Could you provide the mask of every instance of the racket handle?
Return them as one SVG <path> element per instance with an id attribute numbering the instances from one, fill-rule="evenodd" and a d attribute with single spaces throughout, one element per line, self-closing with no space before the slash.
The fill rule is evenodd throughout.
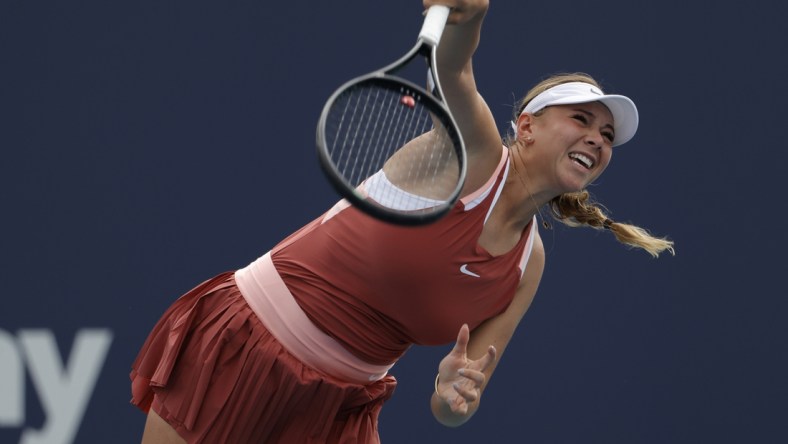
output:
<path id="1" fill-rule="evenodd" d="M 447 21 L 450 10 L 449 6 L 439 5 L 434 5 L 428 9 L 419 37 L 421 39 L 433 46 L 437 46 Z"/>

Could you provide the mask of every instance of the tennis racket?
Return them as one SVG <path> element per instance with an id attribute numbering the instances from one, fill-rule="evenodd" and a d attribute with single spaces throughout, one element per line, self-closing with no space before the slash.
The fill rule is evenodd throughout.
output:
<path id="1" fill-rule="evenodd" d="M 456 202 L 462 189 L 466 172 L 466 151 L 456 123 L 444 101 L 435 62 L 438 43 L 447 22 L 449 7 L 433 6 L 428 9 L 416 45 L 397 61 L 381 69 L 351 80 L 343 85 L 332 94 L 322 110 L 317 129 L 318 154 L 323 171 L 337 191 L 353 205 L 368 214 L 384 221 L 402 225 L 420 225 L 434 222 L 448 212 Z M 404 70 L 415 59 L 426 59 L 429 91 L 395 74 Z"/>

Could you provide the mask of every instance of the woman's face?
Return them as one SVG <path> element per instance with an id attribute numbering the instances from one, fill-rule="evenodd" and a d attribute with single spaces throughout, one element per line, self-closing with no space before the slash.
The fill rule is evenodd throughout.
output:
<path id="1" fill-rule="evenodd" d="M 547 163 L 553 163 L 559 193 L 580 191 L 599 177 L 609 164 L 612 154 L 612 144 L 615 136 L 612 115 L 606 106 L 599 102 L 581 104 L 550 106 L 539 117 L 534 119 L 532 126 L 533 136 L 548 156 Z"/>

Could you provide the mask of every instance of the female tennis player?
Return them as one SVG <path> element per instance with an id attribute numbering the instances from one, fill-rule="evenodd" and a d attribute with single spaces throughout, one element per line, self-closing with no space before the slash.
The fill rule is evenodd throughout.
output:
<path id="1" fill-rule="evenodd" d="M 404 227 L 377 221 L 342 201 L 241 270 L 218 275 L 180 297 L 156 324 L 138 355 L 131 372 L 133 403 L 148 414 L 143 443 L 376 443 L 378 415 L 384 402 L 392 395 L 396 382 L 388 371 L 412 344 L 456 344 L 435 370 L 435 389 L 430 403 L 439 423 L 456 427 L 472 418 L 504 350 L 537 291 L 546 259 L 536 221 L 542 207 L 567 224 L 608 230 L 621 242 L 656 255 L 674 250 L 671 241 L 653 236 L 639 227 L 611 221 L 584 189 L 606 170 L 614 147 L 628 142 L 636 132 L 639 117 L 632 101 L 621 95 L 606 95 L 592 78 L 584 74 L 556 75 L 533 87 L 515 111 L 512 134 L 503 141 L 490 110 L 476 88 L 471 61 L 488 7 L 488 0 L 423 0 L 425 8 L 439 2 L 453 8 L 439 46 L 439 74 L 444 93 L 467 147 L 468 171 L 461 200 L 440 221 L 421 227 Z"/>

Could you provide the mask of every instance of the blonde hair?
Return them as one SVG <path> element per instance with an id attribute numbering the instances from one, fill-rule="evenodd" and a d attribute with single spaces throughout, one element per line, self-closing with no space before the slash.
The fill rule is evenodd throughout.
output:
<path id="1" fill-rule="evenodd" d="M 666 251 L 674 255 L 673 241 L 653 236 L 646 230 L 638 226 L 614 221 L 610 219 L 601 205 L 591 199 L 590 193 L 586 190 L 577 192 L 565 193 L 552 199 L 549 203 L 552 217 L 570 227 L 587 226 L 597 229 L 605 229 L 611 231 L 619 242 L 629 246 L 643 249 L 654 257 Z M 552 75 L 536 85 L 516 105 L 514 109 L 514 122 L 518 118 L 524 107 L 536 96 L 546 90 L 557 85 L 570 82 L 583 82 L 588 83 L 601 89 L 600 84 L 589 75 L 580 72 Z M 506 137 L 505 144 L 511 147 L 516 141 L 516 135 Z M 539 111 L 534 115 L 539 115 L 543 111 Z"/>
<path id="2" fill-rule="evenodd" d="M 619 242 L 632 247 L 642 248 L 654 257 L 658 257 L 660 253 L 667 251 L 675 256 L 673 241 L 651 235 L 646 229 L 633 225 L 614 221 L 605 214 L 602 206 L 591 200 L 588 190 L 572 193 L 565 193 L 554 198 L 549 203 L 552 216 L 566 225 L 576 227 L 585 225 L 597 229 L 605 229 L 611 231 Z"/>

